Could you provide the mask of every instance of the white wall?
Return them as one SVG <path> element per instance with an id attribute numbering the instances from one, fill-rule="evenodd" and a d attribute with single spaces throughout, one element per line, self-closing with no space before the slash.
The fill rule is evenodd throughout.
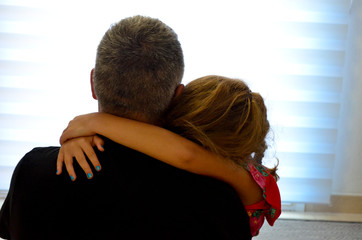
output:
<path id="1" fill-rule="evenodd" d="M 343 85 L 341 112 L 340 117 L 338 139 L 336 150 L 336 157 L 333 182 L 333 193 L 343 195 L 353 195 L 362 196 L 362 0 L 354 0 L 350 11 L 349 30 L 347 43 Z"/>

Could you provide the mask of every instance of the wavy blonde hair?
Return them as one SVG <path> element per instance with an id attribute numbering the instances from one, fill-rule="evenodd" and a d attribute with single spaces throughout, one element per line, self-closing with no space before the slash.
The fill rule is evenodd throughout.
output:
<path id="1" fill-rule="evenodd" d="M 173 101 L 167 113 L 165 127 L 191 140 L 209 150 L 225 158 L 244 166 L 248 163 L 251 162 L 257 165 L 262 163 L 265 150 L 267 149 L 266 138 L 270 128 L 269 122 L 267 118 L 267 110 L 262 97 L 259 93 L 255 93 L 250 90 L 246 83 L 241 80 L 228 78 L 220 76 L 205 76 L 189 83 L 181 94 Z M 275 167 L 269 171 L 275 178 L 279 178 L 276 173 L 277 167 Z"/>

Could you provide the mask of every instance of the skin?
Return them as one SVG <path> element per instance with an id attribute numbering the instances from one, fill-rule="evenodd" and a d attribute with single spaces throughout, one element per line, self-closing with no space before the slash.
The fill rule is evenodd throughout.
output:
<path id="1" fill-rule="evenodd" d="M 247 170 L 237 165 L 232 161 L 223 158 L 206 150 L 195 143 L 172 132 L 157 126 L 141 122 L 119 117 L 104 113 L 92 113 L 85 115 L 79 116 L 72 120 L 62 134 L 60 141 L 62 145 L 58 158 L 57 165 L 57 174 L 61 174 L 63 163 L 65 163 L 67 171 L 75 181 L 76 177 L 73 167 L 73 158 L 74 156 L 89 178 L 93 177 L 92 171 L 85 158 L 84 154 L 86 154 L 95 168 L 100 170 L 100 164 L 92 147 L 95 146 L 101 151 L 105 151 L 102 146 L 103 142 L 96 134 L 103 135 L 116 142 L 138 151 L 142 152 L 154 158 L 181 169 L 198 174 L 212 177 L 228 183 L 235 189 L 244 205 L 250 205 L 262 201 L 262 191 Z"/>

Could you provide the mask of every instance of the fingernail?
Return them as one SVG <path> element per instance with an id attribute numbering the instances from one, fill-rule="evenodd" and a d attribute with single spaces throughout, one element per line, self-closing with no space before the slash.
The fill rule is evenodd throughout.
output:
<path id="1" fill-rule="evenodd" d="M 104 149 L 104 145 L 100 146 Z"/>
<path id="2" fill-rule="evenodd" d="M 92 178 L 92 174 L 91 173 L 87 173 L 87 175 L 88 179 Z"/>
<path id="3" fill-rule="evenodd" d="M 100 166 L 96 166 L 96 170 L 99 171 L 100 171 L 101 167 Z"/>
<path id="4" fill-rule="evenodd" d="M 56 174 L 58 174 L 58 172 L 60 171 L 56 170 Z"/>
<path id="5" fill-rule="evenodd" d="M 73 180 L 74 182 L 74 177 L 72 176 L 70 176 L 72 182 Z"/>

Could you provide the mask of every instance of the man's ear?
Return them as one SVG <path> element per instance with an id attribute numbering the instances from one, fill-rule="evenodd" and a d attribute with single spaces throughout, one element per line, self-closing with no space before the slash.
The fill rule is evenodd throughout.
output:
<path id="1" fill-rule="evenodd" d="M 97 97 L 95 93 L 93 84 L 94 74 L 94 67 L 91 71 L 90 78 L 91 89 L 92 93 L 92 97 L 96 100 L 97 100 Z"/>
<path id="2" fill-rule="evenodd" d="M 185 85 L 182 84 L 178 85 L 178 86 L 175 91 L 173 99 L 174 98 L 175 98 L 179 96 L 182 92 L 184 88 L 184 86 Z"/>

